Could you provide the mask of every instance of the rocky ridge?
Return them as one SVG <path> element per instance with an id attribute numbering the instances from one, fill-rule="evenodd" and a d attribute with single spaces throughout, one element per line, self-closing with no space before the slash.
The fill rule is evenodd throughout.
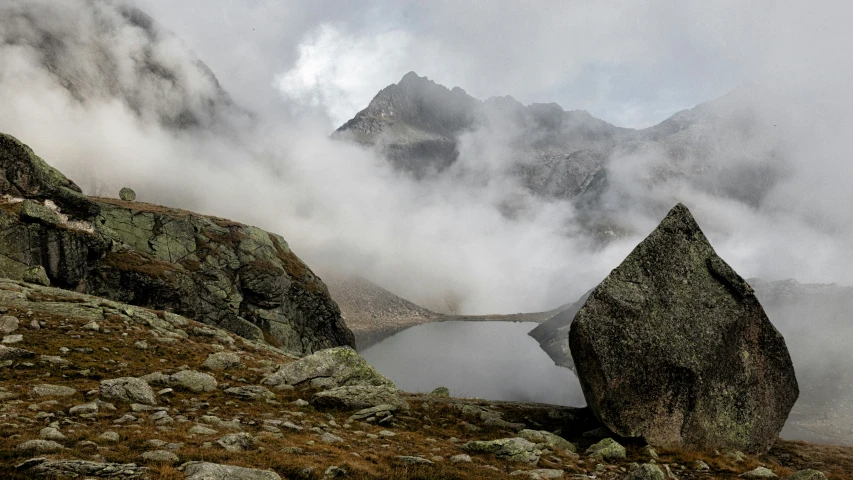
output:
<path id="1" fill-rule="evenodd" d="M 77 186 L 15 138 L 0 134 L 0 271 L 9 278 L 34 280 L 127 303 L 179 313 L 208 324 L 219 326 L 250 339 L 262 340 L 297 355 L 339 345 L 354 345 L 354 339 L 322 281 L 290 250 L 286 241 L 278 235 L 224 219 L 144 203 L 84 196 Z"/>

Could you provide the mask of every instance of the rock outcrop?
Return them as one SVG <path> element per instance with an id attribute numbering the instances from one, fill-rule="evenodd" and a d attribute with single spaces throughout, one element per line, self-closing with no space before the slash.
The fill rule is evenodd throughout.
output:
<path id="1" fill-rule="evenodd" d="M 261 339 L 297 356 L 340 345 L 354 345 L 354 337 L 343 322 L 339 310 L 322 281 L 290 250 L 286 241 L 278 235 L 227 220 L 149 204 L 84 196 L 78 186 L 32 152 L 28 147 L 12 137 L 0 134 L 0 274 L 21 281 L 33 269 L 43 268 L 49 284 L 131 304 L 174 312 L 233 332 L 253 340 Z"/>
<path id="2" fill-rule="evenodd" d="M 622 437 L 642 437 L 651 444 L 705 449 L 714 448 L 764 453 L 773 444 L 798 396 L 798 385 L 783 337 L 770 322 L 749 285 L 717 255 L 686 207 L 680 204 L 673 208 L 661 223 L 593 292 L 574 318 L 569 336 L 571 352 L 588 405 L 608 428 Z"/>

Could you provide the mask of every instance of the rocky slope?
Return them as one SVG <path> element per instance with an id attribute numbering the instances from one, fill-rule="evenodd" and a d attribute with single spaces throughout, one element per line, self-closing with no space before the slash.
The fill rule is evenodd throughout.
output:
<path id="1" fill-rule="evenodd" d="M 327 347 L 355 344 L 323 282 L 291 251 L 282 237 L 228 220 L 137 202 L 83 196 L 79 188 L 15 138 L 0 134 L 0 226 L 0 273 L 9 278 L 31 280 L 146 307 L 174 312 L 236 333 L 248 339 L 263 340 L 294 354 L 303 354 Z"/>
<path id="2" fill-rule="evenodd" d="M 719 454 L 649 449 L 633 441 L 605 439 L 586 409 L 400 394 L 405 406 L 380 405 L 367 409 L 318 401 L 331 392 L 357 388 L 387 388 L 385 381 L 345 348 L 323 352 L 295 361 L 276 348 L 170 313 L 134 306 L 66 290 L 0 278 L 0 327 L 4 334 L 0 356 L 0 477 L 9 479 L 72 478 L 235 480 L 296 478 L 411 479 L 592 478 L 622 480 L 648 472 L 663 478 L 663 472 L 685 479 L 734 478 L 762 467 L 784 477 L 808 468 L 820 469 L 831 480 L 853 479 L 853 449 L 779 441 L 767 455 L 752 457 L 733 452 Z M 795 478 L 825 478 L 801 474 Z"/>

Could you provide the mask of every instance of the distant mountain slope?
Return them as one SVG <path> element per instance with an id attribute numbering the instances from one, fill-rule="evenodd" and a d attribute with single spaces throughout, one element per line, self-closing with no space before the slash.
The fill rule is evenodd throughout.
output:
<path id="1" fill-rule="evenodd" d="M 510 97 L 494 97 L 484 101 L 473 98 L 459 88 L 448 89 L 411 71 L 398 82 L 381 90 L 364 110 L 340 127 L 332 136 L 377 148 L 395 167 L 420 178 L 447 172 L 468 150 L 473 158 L 458 170 L 483 168 L 476 175 L 509 175 L 533 195 L 547 199 L 573 199 L 581 214 L 593 218 L 589 223 L 606 223 L 606 209 L 618 210 L 620 205 L 604 205 L 600 197 L 609 188 L 614 199 L 629 198 L 634 193 L 612 181 L 610 168 L 617 159 L 627 159 L 626 165 L 636 166 L 633 180 L 651 188 L 660 182 L 682 180 L 701 190 L 756 206 L 785 174 L 780 138 L 769 128 L 770 116 L 757 114 L 757 100 L 769 96 L 757 85 L 742 86 L 723 97 L 677 113 L 658 125 L 641 130 L 616 127 L 583 111 L 566 111 L 556 103 L 525 106 Z"/>
<path id="2" fill-rule="evenodd" d="M 222 131 L 228 130 L 230 122 L 247 120 L 251 116 L 235 104 L 209 68 L 196 57 L 176 36 L 167 31 L 141 10 L 120 2 L 93 1 L 79 2 L 59 2 L 35 0 L 3 2 L 0 6 L 0 46 L 39 64 L 54 77 L 57 88 L 67 91 L 74 100 L 81 103 L 115 100 L 144 120 L 154 121 L 171 130 L 206 128 Z"/>

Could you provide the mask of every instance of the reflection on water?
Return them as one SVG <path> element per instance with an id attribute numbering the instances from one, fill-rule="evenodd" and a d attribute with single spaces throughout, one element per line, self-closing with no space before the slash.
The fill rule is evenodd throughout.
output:
<path id="1" fill-rule="evenodd" d="M 400 332 L 359 353 L 380 372 L 394 381 L 399 389 L 412 392 L 429 392 L 439 386 L 447 386 L 454 397 L 477 397 L 490 400 L 513 400 L 573 406 L 581 406 L 585 404 L 579 382 L 572 371 L 555 365 L 534 339 L 526 334 L 539 324 L 531 322 L 469 322 L 453 321 L 420 325 Z"/>

